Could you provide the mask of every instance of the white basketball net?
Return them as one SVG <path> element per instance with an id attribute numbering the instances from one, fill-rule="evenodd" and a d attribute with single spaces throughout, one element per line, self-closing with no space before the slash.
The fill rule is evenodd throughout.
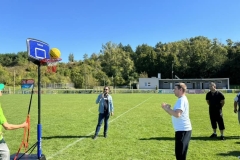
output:
<path id="1" fill-rule="evenodd" d="M 61 59 L 62 58 L 57 58 L 55 59 L 45 59 L 41 60 L 41 64 L 45 65 L 43 64 L 47 65 L 48 71 L 49 72 L 56 72 L 57 70 L 57 65 Z"/>
<path id="2" fill-rule="evenodd" d="M 49 73 L 50 72 L 56 72 L 57 71 L 57 67 L 58 61 L 48 61 L 47 64 Z"/>

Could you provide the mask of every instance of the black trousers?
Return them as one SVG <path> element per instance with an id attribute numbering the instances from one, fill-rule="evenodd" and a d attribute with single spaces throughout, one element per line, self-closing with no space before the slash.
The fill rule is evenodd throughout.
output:
<path id="1" fill-rule="evenodd" d="M 178 131 L 176 132 L 175 133 L 175 151 L 176 159 L 179 160 L 186 160 L 187 153 L 189 144 L 191 137 L 191 135 L 192 131 Z"/>
<path id="2" fill-rule="evenodd" d="M 217 125 L 218 123 L 219 130 L 224 130 L 225 128 L 223 118 L 222 110 L 220 109 L 218 110 L 209 110 L 210 119 L 211 123 L 213 129 L 217 129 Z"/>

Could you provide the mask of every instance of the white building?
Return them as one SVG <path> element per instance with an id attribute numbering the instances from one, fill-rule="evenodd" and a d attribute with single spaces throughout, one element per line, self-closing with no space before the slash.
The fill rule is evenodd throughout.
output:
<path id="1" fill-rule="evenodd" d="M 216 84 L 216 88 L 219 89 L 230 89 L 229 78 L 216 78 L 198 79 L 161 79 L 161 77 L 159 75 L 158 78 L 154 77 L 150 78 L 139 78 L 139 89 L 173 89 L 175 84 L 181 82 L 186 84 L 188 89 L 209 89 L 209 85 L 212 81 L 213 82 Z"/>

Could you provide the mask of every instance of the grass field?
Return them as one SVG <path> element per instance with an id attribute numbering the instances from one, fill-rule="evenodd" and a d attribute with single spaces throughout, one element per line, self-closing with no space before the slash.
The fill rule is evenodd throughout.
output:
<path id="1" fill-rule="evenodd" d="M 97 96 L 96 94 L 74 94 L 70 95 L 64 94 L 60 94 L 48 95 L 46 94 L 41 96 L 41 103 L 42 143 L 42 150 L 47 159 L 68 160 L 84 159 L 88 160 L 99 159 L 105 160 L 109 159 L 128 160 L 151 159 L 174 160 L 174 132 L 171 121 L 171 117 L 165 112 L 160 107 L 161 102 L 167 102 L 173 105 L 177 98 L 172 94 L 113 94 L 114 105 L 115 109 L 115 115 L 110 118 L 109 130 L 107 139 L 102 137 L 103 128 L 101 128 L 99 137 L 95 141 L 91 138 L 94 133 L 97 122 L 98 114 L 98 107 L 95 103 Z M 240 154 L 240 127 L 237 120 L 237 114 L 233 114 L 233 99 L 236 94 L 225 94 L 226 102 L 223 111 L 226 129 L 225 133 L 226 141 L 208 138 L 212 133 L 208 112 L 204 94 L 187 95 L 190 103 L 190 117 L 193 129 L 188 154 L 188 160 L 217 160 L 236 159 Z M 3 95 L 0 99 L 4 113 L 9 123 L 22 123 L 26 118 L 30 95 Z M 21 142 L 23 134 L 23 129 L 11 131 L 4 131 L 4 136 L 12 154 L 16 152 Z M 33 99 L 31 111 L 31 125 L 30 146 L 34 144 L 37 140 L 36 130 L 37 124 L 37 95 L 33 95 Z M 32 152 L 37 153 L 36 149 Z"/>

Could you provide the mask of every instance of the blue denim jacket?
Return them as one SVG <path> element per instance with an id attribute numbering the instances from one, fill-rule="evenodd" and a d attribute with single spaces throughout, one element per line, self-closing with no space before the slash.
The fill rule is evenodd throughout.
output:
<path id="1" fill-rule="evenodd" d="M 104 113 L 104 97 L 103 99 L 102 94 L 99 94 L 97 98 L 96 103 L 97 105 L 99 102 L 99 113 Z M 109 113 L 114 111 L 113 101 L 112 96 L 108 94 L 108 106 L 109 108 L 108 109 Z"/>

